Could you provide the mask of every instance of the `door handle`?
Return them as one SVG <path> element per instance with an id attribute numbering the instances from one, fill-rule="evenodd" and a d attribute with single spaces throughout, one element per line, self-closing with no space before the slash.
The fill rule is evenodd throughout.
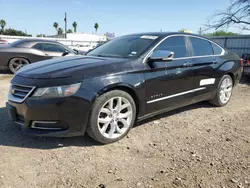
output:
<path id="1" fill-rule="evenodd" d="M 188 62 L 187 62 L 183 64 L 183 67 L 192 67 L 194 65 L 192 63 Z"/>

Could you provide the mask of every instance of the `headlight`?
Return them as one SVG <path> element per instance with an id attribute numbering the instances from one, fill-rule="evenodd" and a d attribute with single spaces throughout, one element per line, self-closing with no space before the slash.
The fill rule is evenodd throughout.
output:
<path id="1" fill-rule="evenodd" d="M 81 83 L 79 83 L 75 84 L 62 86 L 51 87 L 45 88 L 40 88 L 36 89 L 33 95 L 31 96 L 34 97 L 50 98 L 65 97 L 70 96 L 76 93 L 79 89 L 81 85 Z"/>

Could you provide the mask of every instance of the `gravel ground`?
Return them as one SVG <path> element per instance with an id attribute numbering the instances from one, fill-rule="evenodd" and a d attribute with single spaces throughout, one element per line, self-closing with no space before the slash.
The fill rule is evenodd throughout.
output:
<path id="1" fill-rule="evenodd" d="M 90 188 L 100 187 L 105 188 L 140 187 L 156 188 L 169 187 L 194 187 L 201 188 L 218 187 L 225 188 L 230 187 L 234 188 L 250 187 L 250 113 L 250 86 L 246 83 L 250 83 L 250 79 L 244 81 L 236 87 L 231 101 L 226 107 L 216 108 L 205 102 L 193 105 L 152 118 L 139 124 L 132 129 L 127 137 L 116 143 L 108 145 L 100 145 L 87 136 L 71 138 L 42 138 L 30 137 L 22 134 L 19 127 L 13 124 L 9 120 L 4 106 L 7 99 L 7 90 L 11 77 L 7 75 L 0 75 L 0 184 L 1 188 L 23 187 L 27 188 L 40 187 L 83 187 Z"/>

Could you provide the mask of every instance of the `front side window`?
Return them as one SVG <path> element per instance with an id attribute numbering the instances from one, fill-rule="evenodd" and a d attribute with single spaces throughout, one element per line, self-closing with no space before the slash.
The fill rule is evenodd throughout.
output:
<path id="1" fill-rule="evenodd" d="M 168 38 L 161 43 L 155 50 L 162 50 L 174 52 L 174 58 L 179 58 L 188 57 L 189 55 L 188 51 L 186 47 L 185 38 L 182 36 L 176 36 Z"/>
<path id="2" fill-rule="evenodd" d="M 193 49 L 193 56 L 201 56 L 214 55 L 212 46 L 210 42 L 206 40 L 198 38 L 192 37 L 190 37 L 190 39 Z"/>

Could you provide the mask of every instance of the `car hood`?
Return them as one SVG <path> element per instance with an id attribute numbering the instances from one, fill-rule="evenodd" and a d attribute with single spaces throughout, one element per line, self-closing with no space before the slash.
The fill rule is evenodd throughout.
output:
<path id="1" fill-rule="evenodd" d="M 115 68 L 117 63 L 125 62 L 129 59 L 119 58 L 103 58 L 88 56 L 70 56 L 68 57 L 62 57 L 44 61 L 42 61 L 28 65 L 22 68 L 17 72 L 17 76 L 28 78 L 40 79 L 57 78 L 80 77 L 85 77 L 98 75 L 103 74 L 109 74 L 113 73 L 116 69 Z"/>

